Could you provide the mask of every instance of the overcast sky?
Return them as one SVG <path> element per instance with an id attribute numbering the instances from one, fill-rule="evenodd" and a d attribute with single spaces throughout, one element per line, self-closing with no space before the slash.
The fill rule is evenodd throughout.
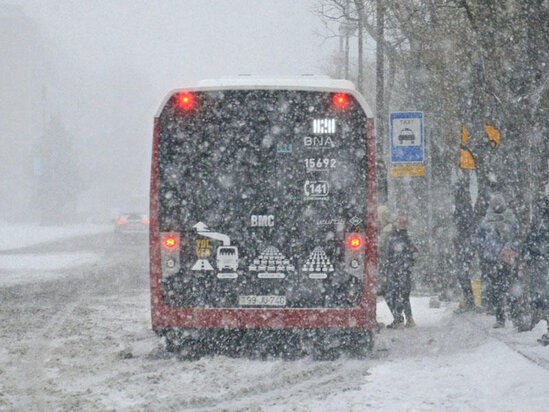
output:
<path id="1" fill-rule="evenodd" d="M 0 4 L 21 5 L 24 13 L 37 23 L 52 78 L 46 80 L 49 114 L 59 116 L 76 138 L 81 165 L 92 174 L 92 188 L 84 199 L 114 199 L 126 197 L 131 193 L 146 194 L 148 185 L 150 148 L 153 117 L 165 95 L 171 90 L 193 83 L 201 79 L 241 74 L 276 75 L 297 75 L 305 73 L 321 73 L 321 66 L 338 41 L 326 41 L 314 33 L 322 31 L 322 24 L 312 11 L 315 0 L 27 0 L 0 0 Z"/>
<path id="2" fill-rule="evenodd" d="M 327 53 L 329 45 L 322 46 L 323 39 L 313 33 L 320 28 L 319 20 L 311 11 L 313 0 L 159 0 L 155 1 L 117 0 L 98 1 L 90 0 L 26 0 L 18 2 L 24 6 L 24 12 L 35 19 L 59 48 L 69 55 L 75 64 L 80 64 L 86 69 L 130 67 L 147 78 L 154 84 L 168 88 L 203 78 L 242 73 L 267 74 L 285 74 L 318 73 L 323 56 Z"/>

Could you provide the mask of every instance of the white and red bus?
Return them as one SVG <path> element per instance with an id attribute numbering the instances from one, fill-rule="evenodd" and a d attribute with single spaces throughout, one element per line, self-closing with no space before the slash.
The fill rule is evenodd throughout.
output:
<path id="1" fill-rule="evenodd" d="M 283 347 L 292 342 L 317 356 L 348 350 L 353 353 L 371 349 L 376 321 L 375 283 L 377 260 L 375 215 L 376 207 L 375 142 L 372 115 L 364 99 L 348 81 L 314 77 L 275 79 L 243 78 L 203 81 L 196 86 L 174 91 L 167 96 L 155 118 L 152 163 L 150 217 L 150 270 L 152 326 L 156 333 L 165 337 L 168 350 L 181 350 L 188 354 L 198 354 L 201 348 L 219 345 L 230 337 L 239 346 L 256 344 L 259 335 L 265 340 L 281 338 Z"/>

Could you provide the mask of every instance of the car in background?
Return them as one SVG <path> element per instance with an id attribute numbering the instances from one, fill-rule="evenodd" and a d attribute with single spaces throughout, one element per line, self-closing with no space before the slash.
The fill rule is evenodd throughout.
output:
<path id="1" fill-rule="evenodd" d="M 144 214 L 136 213 L 126 213 L 120 215 L 115 221 L 114 228 L 114 232 L 116 236 L 120 238 L 125 237 L 133 237 L 131 236 L 140 237 L 146 237 L 149 232 L 149 220 L 148 215 Z"/>

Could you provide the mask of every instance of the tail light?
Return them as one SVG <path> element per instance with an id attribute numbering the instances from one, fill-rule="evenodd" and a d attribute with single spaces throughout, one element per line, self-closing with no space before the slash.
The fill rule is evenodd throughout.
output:
<path id="1" fill-rule="evenodd" d="M 150 224 L 150 220 L 148 219 L 143 219 L 142 222 L 144 225 L 148 225 Z"/>
<path id="2" fill-rule="evenodd" d="M 189 92 L 183 92 L 177 94 L 175 100 L 176 106 L 180 109 L 187 111 L 192 110 L 196 105 L 196 98 L 194 94 Z"/>
<path id="3" fill-rule="evenodd" d="M 345 242 L 346 245 L 345 250 L 345 270 L 351 273 L 358 278 L 362 278 L 364 275 L 365 253 L 365 238 L 364 233 L 360 232 L 361 233 L 351 233 L 347 235 Z"/>
<path id="4" fill-rule="evenodd" d="M 354 233 L 348 236 L 347 241 L 347 248 L 353 250 L 358 250 L 362 247 L 363 243 L 362 235 Z"/>
<path id="5" fill-rule="evenodd" d="M 179 234 L 175 233 L 165 233 L 162 240 L 162 245 L 164 249 L 169 250 L 174 250 L 179 248 Z"/>
<path id="6" fill-rule="evenodd" d="M 161 256 L 162 278 L 167 277 L 176 273 L 180 270 L 180 234 L 176 232 L 161 232 Z"/>
<path id="7" fill-rule="evenodd" d="M 124 225 L 128 223 L 127 220 L 126 220 L 122 218 L 121 218 L 117 220 L 116 223 L 116 224 L 120 226 L 120 225 Z"/>
<path id="8" fill-rule="evenodd" d="M 333 106 L 337 109 L 342 110 L 347 108 L 349 104 L 349 97 L 347 94 L 343 93 L 335 93 L 332 98 L 332 102 Z"/>

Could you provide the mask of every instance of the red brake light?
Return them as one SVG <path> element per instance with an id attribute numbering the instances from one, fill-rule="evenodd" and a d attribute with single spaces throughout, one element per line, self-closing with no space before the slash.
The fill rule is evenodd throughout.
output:
<path id="1" fill-rule="evenodd" d="M 177 94 L 176 99 L 176 104 L 180 109 L 189 110 L 190 110 L 195 107 L 196 102 L 194 94 L 188 92 L 185 92 Z"/>
<path id="2" fill-rule="evenodd" d="M 143 219 L 142 223 L 146 225 L 149 225 L 150 223 L 149 219 Z"/>
<path id="3" fill-rule="evenodd" d="M 349 97 L 347 94 L 343 93 L 337 93 L 332 97 L 332 102 L 335 108 L 340 109 L 346 109 L 349 104 Z"/>
<path id="4" fill-rule="evenodd" d="M 347 240 L 347 246 L 349 249 L 356 250 L 361 248 L 363 243 L 363 240 L 361 236 L 357 234 L 350 234 Z"/>
<path id="5" fill-rule="evenodd" d="M 127 221 L 124 219 L 121 218 L 117 220 L 116 223 L 118 225 L 123 225 L 127 224 Z"/>

